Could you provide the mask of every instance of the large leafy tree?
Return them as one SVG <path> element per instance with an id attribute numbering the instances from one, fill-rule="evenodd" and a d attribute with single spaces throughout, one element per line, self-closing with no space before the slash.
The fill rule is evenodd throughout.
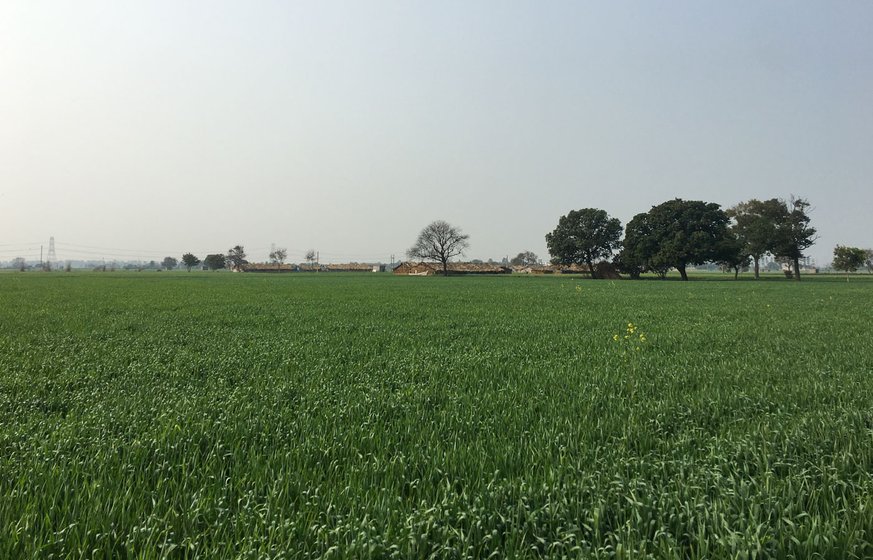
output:
<path id="1" fill-rule="evenodd" d="M 407 256 L 411 259 L 431 260 L 441 263 L 444 275 L 448 277 L 448 263 L 451 258 L 462 255 L 469 246 L 468 242 L 469 236 L 465 234 L 458 228 L 442 220 L 437 220 L 425 227 L 420 233 L 415 243 L 407 252 Z"/>
<path id="2" fill-rule="evenodd" d="M 760 259 L 765 255 L 773 251 L 775 244 L 777 227 L 786 217 L 785 203 L 776 198 L 763 201 L 755 199 L 740 203 L 726 211 L 727 215 L 734 220 L 732 230 L 742 245 L 742 251 L 753 258 L 755 279 L 760 279 Z"/>
<path id="3" fill-rule="evenodd" d="M 833 254 L 834 256 L 832 265 L 834 269 L 846 272 L 846 279 L 849 280 L 849 273 L 854 272 L 863 267 L 867 258 L 867 250 L 855 247 L 849 247 L 837 245 L 834 250 Z"/>
<path id="4" fill-rule="evenodd" d="M 178 264 L 178 260 L 170 256 L 166 256 L 161 263 L 163 268 L 167 270 L 171 270 L 175 268 Z"/>
<path id="5" fill-rule="evenodd" d="M 182 261 L 183 265 L 187 268 L 188 272 L 190 272 L 192 268 L 201 263 L 200 259 L 191 253 L 187 253 L 182 256 Z"/>
<path id="6" fill-rule="evenodd" d="M 691 265 L 722 261 L 729 244 L 728 217 L 718 204 L 699 201 L 688 201 L 677 198 L 655 206 L 643 218 L 638 215 L 632 222 L 636 231 L 631 232 L 629 227 L 628 237 L 634 237 L 624 248 L 630 248 L 622 259 L 629 258 L 638 263 L 645 263 L 646 269 L 665 272 L 667 268 L 677 268 L 683 281 L 688 279 L 686 269 Z"/>
<path id="7" fill-rule="evenodd" d="M 657 239 L 653 234 L 649 213 L 640 213 L 633 217 L 626 226 L 622 249 L 615 259 L 619 271 L 628 274 L 633 278 L 639 278 L 642 272 L 655 272 L 661 277 L 665 276 L 670 267 L 661 261 L 657 254 Z"/>
<path id="8" fill-rule="evenodd" d="M 777 225 L 775 232 L 774 243 L 772 252 L 776 256 L 792 263 L 795 280 L 800 280 L 800 273 L 799 260 L 805 256 L 804 251 L 815 243 L 817 237 L 815 228 L 810 227 L 810 218 L 807 213 L 810 204 L 806 199 L 792 197 L 788 202 L 783 201 L 784 215 Z"/>
<path id="9" fill-rule="evenodd" d="M 226 265 L 226 257 L 222 254 L 209 254 L 204 258 L 203 263 L 205 266 L 211 270 L 223 269 Z"/>
<path id="10" fill-rule="evenodd" d="M 559 219 L 557 227 L 545 236 L 548 249 L 554 264 L 583 264 L 588 265 L 592 278 L 596 278 L 594 264 L 598 261 L 608 258 L 621 246 L 620 239 L 622 232 L 621 222 L 615 218 L 610 218 L 606 211 L 593 208 L 585 208 L 578 210 L 574 210 Z"/>
<path id="11" fill-rule="evenodd" d="M 740 272 L 748 270 L 751 257 L 748 252 L 747 247 L 743 240 L 736 235 L 733 229 L 730 229 L 727 236 L 723 240 L 719 258 L 717 262 L 725 271 L 733 271 L 736 280 Z"/>

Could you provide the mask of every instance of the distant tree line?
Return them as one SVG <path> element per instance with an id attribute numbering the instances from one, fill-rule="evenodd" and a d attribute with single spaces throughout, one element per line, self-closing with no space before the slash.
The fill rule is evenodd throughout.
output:
<path id="1" fill-rule="evenodd" d="M 816 229 L 810 226 L 809 201 L 792 197 L 789 201 L 774 199 L 763 201 L 753 199 L 739 204 L 725 211 L 716 203 L 678 199 L 669 200 L 633 217 L 624 229 L 623 240 L 621 222 L 600 209 L 586 208 L 572 211 L 559 219 L 557 227 L 546 235 L 546 243 L 554 264 L 586 264 L 593 277 L 598 277 L 594 264 L 613 258 L 612 263 L 617 270 L 635 279 L 647 272 L 664 277 L 670 269 L 676 268 L 683 280 L 688 280 L 687 267 L 713 262 L 737 274 L 754 262 L 755 279 L 759 278 L 760 259 L 769 253 L 786 264 L 796 280 L 800 280 L 800 259 L 816 239 Z"/>

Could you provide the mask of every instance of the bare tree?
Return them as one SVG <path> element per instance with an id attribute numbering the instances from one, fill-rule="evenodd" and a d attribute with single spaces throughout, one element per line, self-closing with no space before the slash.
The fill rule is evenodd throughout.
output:
<path id="1" fill-rule="evenodd" d="M 414 245 L 407 252 L 407 256 L 411 259 L 419 259 L 436 261 L 441 263 L 444 275 L 448 277 L 448 262 L 452 257 L 463 255 L 464 251 L 469 246 L 468 242 L 469 236 L 462 233 L 460 229 L 442 220 L 437 220 L 425 227 L 420 233 Z"/>
<path id="2" fill-rule="evenodd" d="M 279 270 L 287 257 L 287 249 L 283 248 L 277 248 L 269 253 L 269 257 L 272 263 L 276 264 Z"/>
<path id="3" fill-rule="evenodd" d="M 310 249 L 306 251 L 305 255 L 305 259 L 306 261 L 310 266 L 315 263 L 317 256 L 316 252 L 314 249 Z"/>

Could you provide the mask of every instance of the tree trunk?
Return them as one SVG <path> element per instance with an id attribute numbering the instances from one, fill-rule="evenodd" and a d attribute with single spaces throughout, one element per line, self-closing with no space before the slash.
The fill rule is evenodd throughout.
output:
<path id="1" fill-rule="evenodd" d="M 589 268 L 590 274 L 592 279 L 596 279 L 597 277 L 595 273 L 595 270 L 591 259 L 589 258 L 585 260 Z"/>
<path id="2" fill-rule="evenodd" d="M 682 281 L 687 281 L 688 279 L 687 273 L 686 271 L 686 267 L 684 264 L 676 267 L 680 274 Z"/>
<path id="3" fill-rule="evenodd" d="M 735 267 L 735 275 L 734 279 L 736 280 L 738 279 L 738 275 L 740 270 L 740 267 Z"/>
<path id="4" fill-rule="evenodd" d="M 795 257 L 793 261 L 794 265 L 795 280 L 799 282 L 801 278 L 800 273 L 799 258 Z"/>
<path id="5" fill-rule="evenodd" d="M 760 279 L 759 258 L 759 256 L 755 255 L 754 257 L 753 255 L 754 263 L 754 277 L 756 280 Z"/>
<path id="6" fill-rule="evenodd" d="M 442 261 L 443 272 L 443 276 L 448 277 L 447 260 L 447 259 Z"/>

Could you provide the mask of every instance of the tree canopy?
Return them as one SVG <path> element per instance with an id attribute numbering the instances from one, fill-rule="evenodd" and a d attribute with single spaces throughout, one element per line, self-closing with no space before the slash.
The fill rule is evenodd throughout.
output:
<path id="1" fill-rule="evenodd" d="M 610 218 L 606 211 L 593 208 L 585 208 L 578 210 L 574 210 L 559 219 L 557 227 L 546 235 L 546 243 L 554 264 L 585 264 L 589 267 L 592 277 L 596 277 L 594 263 L 611 256 L 613 252 L 621 246 L 620 239 L 622 231 L 621 222 L 615 218 Z"/>
<path id="2" fill-rule="evenodd" d="M 194 267 L 201 263 L 200 259 L 191 253 L 187 253 L 182 256 L 182 262 L 189 272 Z"/>
<path id="3" fill-rule="evenodd" d="M 799 260 L 804 257 L 804 251 L 816 242 L 816 229 L 809 226 L 810 218 L 807 213 L 810 204 L 806 199 L 792 197 L 787 203 L 783 201 L 784 211 L 783 218 L 777 223 L 772 251 L 775 256 L 792 262 L 795 279 L 800 280 Z"/>
<path id="4" fill-rule="evenodd" d="M 226 265 L 226 259 L 224 255 L 220 254 L 209 254 L 204 258 L 203 263 L 205 266 L 211 270 L 223 269 Z"/>
<path id="5" fill-rule="evenodd" d="M 741 251 L 753 258 L 755 278 L 760 279 L 760 260 L 764 255 L 773 251 L 775 246 L 777 226 L 786 218 L 785 204 L 780 200 L 775 198 L 763 201 L 753 199 L 740 203 L 726 211 L 727 215 L 735 221 L 731 228 L 738 239 L 742 247 Z"/>
<path id="6" fill-rule="evenodd" d="M 425 227 L 420 233 L 415 243 L 407 252 L 407 256 L 411 259 L 417 259 L 437 261 L 441 263 L 444 275 L 448 276 L 448 261 L 452 258 L 463 254 L 468 247 L 469 236 L 462 233 L 460 229 L 442 220 L 437 220 Z"/>
<path id="7" fill-rule="evenodd" d="M 683 281 L 688 280 L 686 266 L 722 261 L 734 246 L 730 241 L 732 236 L 728 229 L 728 217 L 718 204 L 699 201 L 688 201 L 677 198 L 652 207 L 649 212 L 635 216 L 627 226 L 623 250 L 618 261 L 624 270 L 648 270 L 657 272 L 663 276 L 669 268 L 677 268 Z"/>
<path id="8" fill-rule="evenodd" d="M 867 256 L 867 250 L 861 248 L 836 245 L 833 254 L 834 256 L 832 265 L 834 269 L 846 272 L 847 282 L 849 278 L 849 273 L 854 272 L 864 267 Z"/>
<path id="9" fill-rule="evenodd" d="M 161 264 L 164 269 L 171 270 L 175 268 L 178 264 L 178 260 L 170 256 L 166 256 L 163 260 Z"/>

